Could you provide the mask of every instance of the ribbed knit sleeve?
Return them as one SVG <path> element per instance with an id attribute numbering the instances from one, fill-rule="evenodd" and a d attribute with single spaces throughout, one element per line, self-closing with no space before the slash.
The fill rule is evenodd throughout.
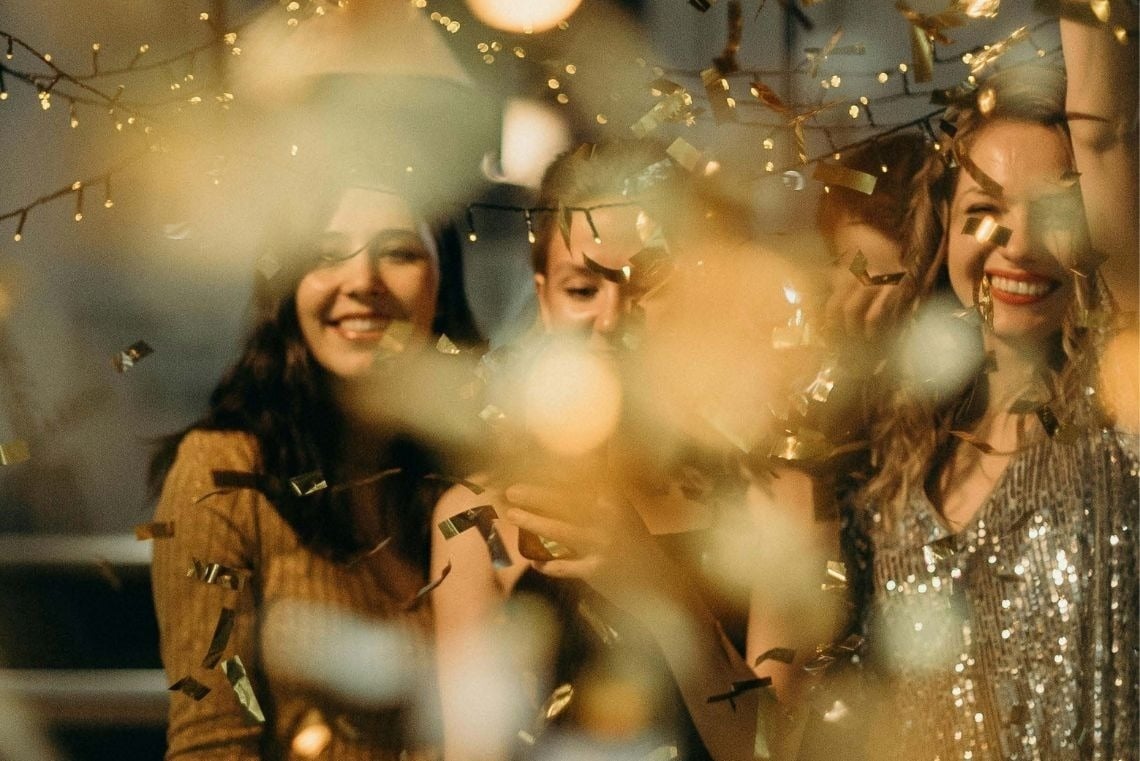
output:
<path id="1" fill-rule="evenodd" d="M 256 664 L 256 584 L 246 582 L 239 591 L 186 575 L 195 563 L 220 565 L 252 577 L 259 573 L 258 514 L 266 497 L 252 488 L 217 492 L 212 478 L 212 470 L 254 471 L 255 446 L 251 438 L 235 432 L 192 431 L 184 437 L 164 485 L 154 520 L 174 523 L 174 537 L 155 542 L 152 570 L 153 591 L 160 630 L 162 659 L 170 685 L 188 676 L 210 689 L 209 693 L 197 700 L 182 691 L 171 692 L 167 759 L 242 761 L 261 758 L 260 745 L 263 726 L 250 722 L 221 669 L 203 666 L 223 608 L 235 611 L 234 627 L 221 657 L 240 656 L 245 665 Z"/>

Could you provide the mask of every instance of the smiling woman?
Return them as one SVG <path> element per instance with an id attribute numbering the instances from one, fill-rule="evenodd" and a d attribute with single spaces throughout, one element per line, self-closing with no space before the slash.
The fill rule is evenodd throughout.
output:
<path id="1" fill-rule="evenodd" d="M 1068 73 L 1033 66 L 1014 67 L 992 76 L 955 114 L 947 136 L 915 180 L 901 302 L 912 321 L 903 342 L 921 351 L 899 351 L 897 385 L 875 417 L 872 437 L 877 473 L 853 500 L 848 535 L 864 633 L 883 700 L 868 758 L 1084 759 L 1133 757 L 1137 744 L 1137 550 L 1133 532 L 1140 513 L 1135 482 L 1140 452 L 1133 421 L 1115 415 L 1100 378 L 1104 348 L 1129 330 L 1113 299 L 1134 303 L 1136 278 L 1135 40 L 1119 44 L 1107 29 L 1061 20 Z M 951 346 L 945 373 L 922 361 L 938 344 Z M 1097 73 L 1103 69 L 1131 72 L 1128 87 Z M 1081 134 L 1089 119 L 1104 126 L 1095 140 Z"/>
<path id="2" fill-rule="evenodd" d="M 401 322 L 410 325 L 406 347 L 421 346 L 431 330 L 439 281 L 438 260 L 434 244 L 404 199 L 390 191 L 350 187 L 344 192 L 325 232 L 320 236 L 320 264 L 304 276 L 297 286 L 296 305 L 301 332 L 316 361 L 338 378 L 349 379 L 370 372 L 388 338 L 388 347 L 394 349 Z"/>
<path id="3" fill-rule="evenodd" d="M 363 388 L 371 395 L 400 395 L 396 382 L 428 357 L 442 279 L 440 249 L 415 207 L 413 195 L 365 182 L 359 174 L 301 194 L 280 215 L 256 291 L 258 319 L 243 353 L 212 394 L 207 414 L 187 430 L 167 440 L 153 462 L 153 485 L 162 487 L 155 520 L 172 525 L 173 536 L 155 549 L 152 571 L 164 666 L 172 685 L 168 758 L 280 759 L 304 751 L 314 735 L 333 759 L 420 757 L 434 745 L 430 725 L 412 720 L 417 710 L 430 707 L 408 686 L 420 684 L 431 617 L 418 592 L 428 583 L 428 515 L 441 490 L 439 475 L 457 471 L 438 446 L 426 444 L 420 432 L 390 421 L 380 426 L 349 401 Z M 358 657 L 399 665 L 363 693 L 351 678 Z M 331 652 L 348 659 L 338 672 L 310 666 Z M 346 644 L 363 630 L 374 647 L 367 652 Z M 446 389 L 426 383 L 425 398 L 447 396 Z M 457 338 L 472 332 L 453 322 L 446 329 Z M 461 303 L 446 314 L 466 314 Z"/>

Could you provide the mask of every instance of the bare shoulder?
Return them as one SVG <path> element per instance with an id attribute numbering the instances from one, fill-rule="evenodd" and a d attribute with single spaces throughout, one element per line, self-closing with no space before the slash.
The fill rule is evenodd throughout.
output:
<path id="1" fill-rule="evenodd" d="M 488 474 L 481 473 L 467 478 L 468 482 L 478 487 L 479 491 L 464 485 L 453 486 L 445 492 L 435 506 L 432 521 L 433 567 L 443 564 L 445 557 L 456 565 L 453 570 L 461 576 L 469 574 L 492 575 L 504 590 L 512 588 L 529 563 L 518 552 L 518 531 L 516 526 L 502 519 L 502 492 L 490 485 L 492 480 Z M 475 528 L 449 538 L 445 537 L 439 525 L 463 512 L 484 506 L 494 511 L 493 527 L 498 541 L 502 542 L 512 562 L 510 566 L 498 569 L 493 566 L 485 537 Z"/>

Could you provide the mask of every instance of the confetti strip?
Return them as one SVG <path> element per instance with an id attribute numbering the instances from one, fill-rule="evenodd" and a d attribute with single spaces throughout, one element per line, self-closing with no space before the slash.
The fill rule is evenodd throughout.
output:
<path id="1" fill-rule="evenodd" d="M 970 235 L 980 242 L 989 243 L 998 246 L 1007 246 L 1012 236 L 1012 230 L 997 223 L 992 217 L 987 215 L 983 217 L 971 216 L 967 218 L 962 229 L 962 234 Z"/>
<path id="2" fill-rule="evenodd" d="M 207 695 L 212 689 L 199 682 L 191 676 L 184 676 L 168 687 L 168 691 L 175 691 L 180 692 L 190 697 L 195 701 L 199 701 Z"/>
<path id="3" fill-rule="evenodd" d="M 217 563 L 204 563 L 196 558 L 192 558 L 192 564 L 185 575 L 189 578 L 194 578 L 204 583 L 219 585 L 238 592 L 243 588 L 248 572 L 229 568 Z"/>
<path id="4" fill-rule="evenodd" d="M 449 540 L 473 527 L 477 529 L 484 539 L 490 551 L 493 565 L 498 568 L 511 566 L 510 556 L 493 524 L 498 517 L 492 505 L 481 505 L 469 509 L 455 515 L 439 523 L 438 527 L 445 539 Z"/>
<path id="5" fill-rule="evenodd" d="M 710 696 L 706 699 L 706 703 L 714 703 L 723 701 L 727 701 L 735 707 L 734 700 L 737 697 L 749 691 L 771 685 L 772 681 L 771 677 L 757 677 L 750 679 L 735 681 L 731 684 L 730 690 L 724 693 L 717 694 Z"/>
<path id="6" fill-rule="evenodd" d="M 322 490 L 328 488 L 328 484 L 320 470 L 316 470 L 291 477 L 288 480 L 296 496 L 301 497 L 307 496 Z"/>
<path id="7" fill-rule="evenodd" d="M 255 723 L 264 723 L 266 719 L 257 699 L 243 664 L 239 656 L 235 655 L 231 658 L 221 662 L 219 666 L 229 681 L 240 704 L 244 710 L 248 719 Z"/>
<path id="8" fill-rule="evenodd" d="M 236 616 L 235 610 L 224 606 L 221 611 L 207 653 L 202 662 L 202 667 L 207 669 L 216 667 L 229 640 L 233 629 Z"/>
<path id="9" fill-rule="evenodd" d="M 849 267 L 849 271 L 865 286 L 896 285 L 905 278 L 906 272 L 887 273 L 873 276 L 869 274 L 867 269 L 868 261 L 861 250 L 856 252 Z"/>
<path id="10" fill-rule="evenodd" d="M 440 576 L 436 579 L 431 581 L 422 587 L 403 607 L 404 611 L 409 612 L 418 608 L 432 591 L 440 586 L 450 573 L 452 569 L 452 562 L 449 560 L 441 572 Z"/>
<path id="11" fill-rule="evenodd" d="M 877 181 L 876 176 L 838 164 L 819 162 L 815 166 L 811 179 L 822 182 L 827 185 L 840 186 L 868 195 L 873 194 Z"/>
<path id="12" fill-rule="evenodd" d="M 145 341 L 140 340 L 123 350 L 111 360 L 113 366 L 117 372 L 124 373 L 144 358 L 154 352 L 153 348 L 148 345 Z"/>

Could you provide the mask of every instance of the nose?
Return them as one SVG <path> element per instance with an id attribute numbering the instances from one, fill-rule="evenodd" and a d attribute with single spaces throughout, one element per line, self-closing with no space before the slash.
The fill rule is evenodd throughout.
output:
<path id="1" fill-rule="evenodd" d="M 1027 263 L 1036 258 L 1036 251 L 1041 244 L 1032 228 L 1029 211 L 1025 204 L 1016 204 L 1004 214 L 1001 223 L 1009 229 L 1011 234 L 1009 240 L 1002 249 L 1002 255 L 1012 263 Z"/>
<path id="2" fill-rule="evenodd" d="M 338 267 L 341 278 L 341 289 L 346 293 L 357 298 L 366 299 L 377 296 L 385 291 L 386 287 L 381 271 L 381 264 L 377 257 L 366 249 L 342 262 Z"/>
<path id="3" fill-rule="evenodd" d="M 606 282 L 602 286 L 598 295 L 597 310 L 594 316 L 592 327 L 593 332 L 600 335 L 607 336 L 615 332 L 620 326 L 626 310 L 627 300 L 619 286 L 611 282 Z"/>

